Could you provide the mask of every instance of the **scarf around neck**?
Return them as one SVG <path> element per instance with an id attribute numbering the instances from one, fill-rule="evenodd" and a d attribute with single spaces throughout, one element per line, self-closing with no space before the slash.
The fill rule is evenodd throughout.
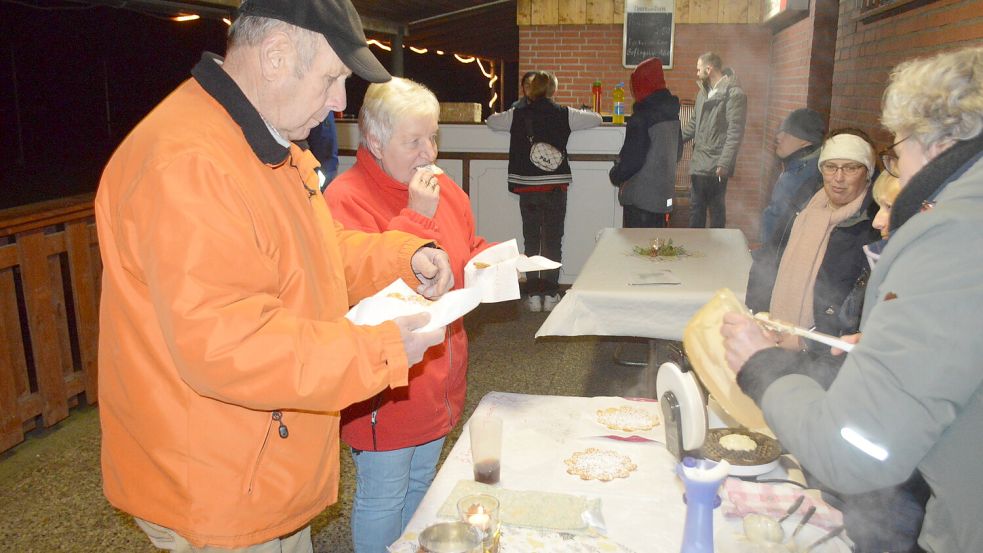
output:
<path id="1" fill-rule="evenodd" d="M 983 132 L 974 138 L 956 143 L 933 159 L 914 175 L 898 195 L 892 208 L 889 227 L 893 233 L 912 217 L 921 211 L 924 202 L 933 198 L 949 182 L 964 170 L 966 165 L 977 157 L 983 150 Z"/>
<path id="2" fill-rule="evenodd" d="M 831 205 L 824 189 L 820 189 L 812 198 L 800 214 L 795 218 L 789 240 L 781 259 L 771 299 L 770 308 L 772 317 L 806 328 L 814 326 L 814 292 L 817 275 L 826 253 L 831 233 L 840 224 L 858 213 L 863 206 L 868 191 L 866 190 L 848 204 L 838 208 Z M 783 336 L 781 346 L 788 349 L 801 349 L 801 340 L 795 336 Z"/>

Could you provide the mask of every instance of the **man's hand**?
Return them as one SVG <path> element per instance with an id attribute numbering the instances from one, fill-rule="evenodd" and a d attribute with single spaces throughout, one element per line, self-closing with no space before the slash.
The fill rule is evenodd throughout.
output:
<path id="1" fill-rule="evenodd" d="M 443 342 L 445 334 L 445 327 L 426 332 L 412 332 L 416 329 L 424 326 L 430 321 L 430 315 L 426 313 L 418 313 L 412 315 L 397 317 L 392 320 L 399 328 L 405 352 L 410 366 L 417 364 L 422 360 L 425 353 L 430 347 Z"/>
<path id="2" fill-rule="evenodd" d="M 454 284 L 454 278 L 446 252 L 437 248 L 429 247 L 422 247 L 414 253 L 411 259 L 412 269 L 422 284 L 415 289 L 418 293 L 431 300 L 437 299 L 452 288 Z"/>
<path id="3" fill-rule="evenodd" d="M 720 180 L 727 177 L 727 171 L 725 167 L 719 166 L 716 169 L 715 173 L 718 178 L 718 180 Z"/>
<path id="4" fill-rule="evenodd" d="M 855 344 L 859 343 L 863 333 L 855 333 L 857 334 L 844 335 L 839 338 L 845 342 Z M 835 347 L 831 347 L 831 354 L 835 356 L 842 355 L 845 351 Z"/>
<path id="5" fill-rule="evenodd" d="M 776 336 L 766 331 L 750 317 L 742 314 L 734 313 L 726 313 L 723 318 L 723 322 L 720 331 L 724 339 L 725 357 L 729 366 L 735 373 L 739 373 L 743 366 L 752 355 L 764 349 L 776 346 L 777 341 Z"/>
<path id="6" fill-rule="evenodd" d="M 439 205 L 439 196 L 440 188 L 437 176 L 428 168 L 417 169 L 408 186 L 408 208 L 428 218 L 433 218 Z"/>

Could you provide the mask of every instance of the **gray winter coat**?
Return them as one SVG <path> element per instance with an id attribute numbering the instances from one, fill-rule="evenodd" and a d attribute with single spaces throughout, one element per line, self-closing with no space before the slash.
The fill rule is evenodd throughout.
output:
<path id="1" fill-rule="evenodd" d="M 773 347 L 753 355 L 739 375 L 739 383 L 761 406 L 768 423 L 782 442 L 813 475 L 837 492 L 859 493 L 900 484 L 918 469 L 932 489 L 918 545 L 933 553 L 983 552 L 983 526 L 978 522 L 983 504 L 983 345 L 980 335 L 983 319 L 983 258 L 978 252 L 983 240 L 983 160 L 978 156 L 965 172 L 939 192 L 934 210 L 917 214 L 894 231 L 868 282 L 859 344 L 849 353 L 828 391 L 804 374 L 785 374 L 775 379 L 762 378 L 781 351 Z M 882 456 L 865 453 L 861 447 L 865 441 L 881 449 Z"/>
<path id="2" fill-rule="evenodd" d="M 698 83 L 700 90 L 697 96 L 692 116 L 681 132 L 684 142 L 692 140 L 694 144 L 692 158 L 690 164 L 690 174 L 715 176 L 717 166 L 726 168 L 727 175 L 733 175 L 736 164 L 736 158 L 745 130 L 747 107 L 747 99 L 734 74 L 728 69 L 726 74 L 717 84 L 712 97 L 702 82 Z"/>

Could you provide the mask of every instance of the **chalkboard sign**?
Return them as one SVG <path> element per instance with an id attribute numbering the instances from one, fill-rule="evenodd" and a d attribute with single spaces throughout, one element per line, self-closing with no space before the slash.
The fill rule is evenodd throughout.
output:
<path id="1" fill-rule="evenodd" d="M 629 1 L 626 6 L 623 45 L 623 66 L 628 67 L 634 67 L 646 59 L 653 57 L 659 57 L 666 69 L 672 68 L 672 61 L 674 30 L 672 4 L 666 9 L 651 9 L 644 11 L 629 11 L 633 2 Z"/>

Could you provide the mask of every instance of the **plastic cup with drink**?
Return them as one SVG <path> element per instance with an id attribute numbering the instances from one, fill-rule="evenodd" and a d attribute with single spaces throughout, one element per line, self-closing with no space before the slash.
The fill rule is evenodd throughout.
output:
<path id="1" fill-rule="evenodd" d="M 502 438 L 502 419 L 492 416 L 471 417 L 469 424 L 471 451 L 473 461 L 474 477 L 477 482 L 494 485 L 500 481 Z"/>

